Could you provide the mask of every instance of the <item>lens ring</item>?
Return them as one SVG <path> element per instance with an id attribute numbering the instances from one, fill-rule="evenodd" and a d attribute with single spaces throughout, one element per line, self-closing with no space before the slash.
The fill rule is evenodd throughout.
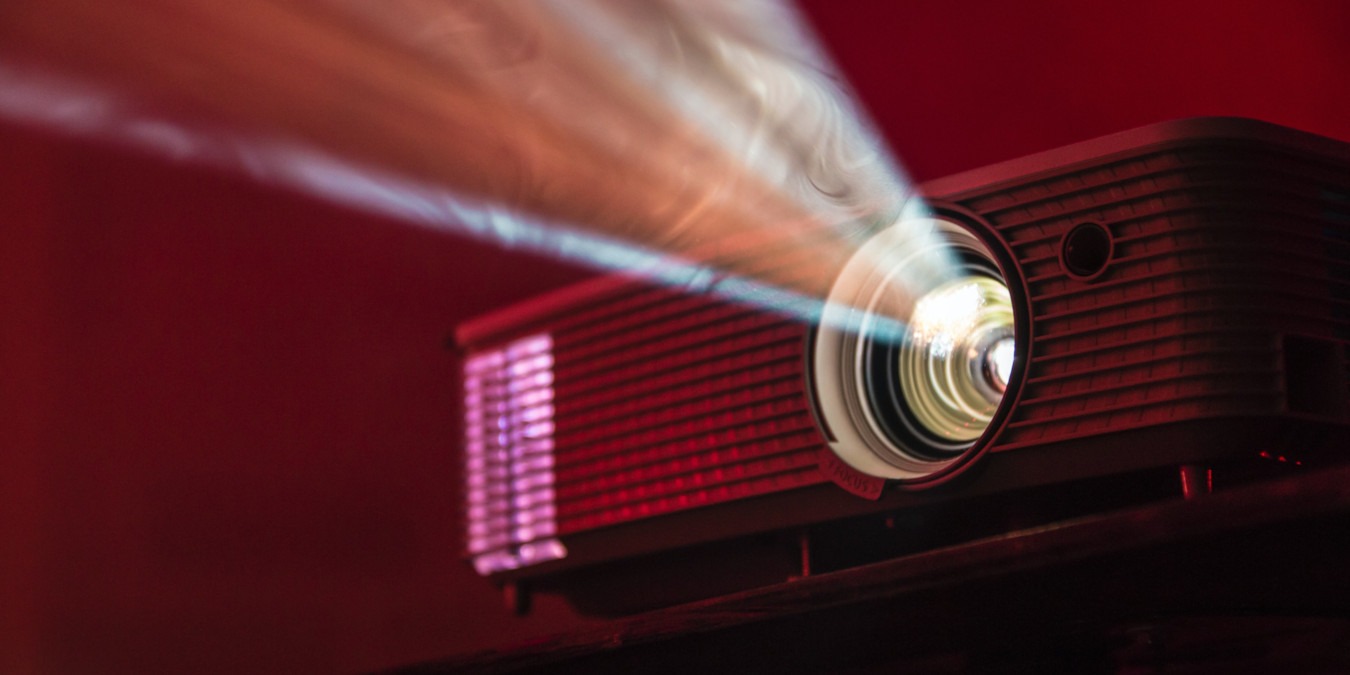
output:
<path id="1" fill-rule="evenodd" d="M 980 451 L 989 432 L 1005 415 L 1024 359 L 1014 344 L 1023 312 L 1016 306 L 1001 264 L 988 245 L 971 230 L 947 217 L 905 221 L 867 241 L 837 280 L 814 340 L 812 371 L 818 416 L 832 436 L 831 448 L 851 467 L 873 476 L 920 483 L 960 466 Z M 934 330 L 914 330 L 916 321 Z M 950 311 L 963 305 L 972 311 Z M 902 323 L 887 317 L 904 317 Z"/>

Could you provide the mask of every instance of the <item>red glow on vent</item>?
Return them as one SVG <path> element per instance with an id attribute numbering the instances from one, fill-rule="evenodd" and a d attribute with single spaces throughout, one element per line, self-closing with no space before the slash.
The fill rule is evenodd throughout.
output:
<path id="1" fill-rule="evenodd" d="M 1262 451 L 1257 455 L 1264 459 L 1272 460 L 1281 463 L 1292 464 L 1296 466 L 1302 466 L 1303 462 L 1300 460 L 1290 458 L 1284 455 L 1275 455 L 1267 451 Z"/>
<path id="2" fill-rule="evenodd" d="M 607 296 L 606 301 L 561 315 L 546 323 L 552 342 L 551 390 L 553 407 L 550 462 L 526 477 L 546 475 L 557 536 L 825 482 L 817 466 L 823 441 L 814 424 L 804 389 L 804 343 L 806 326 L 782 317 L 718 299 L 635 285 Z"/>

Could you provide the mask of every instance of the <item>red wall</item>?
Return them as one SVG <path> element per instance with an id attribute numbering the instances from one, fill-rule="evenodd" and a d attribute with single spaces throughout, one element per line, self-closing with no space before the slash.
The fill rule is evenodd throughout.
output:
<path id="1" fill-rule="evenodd" d="M 441 345 L 458 321 L 503 303 L 581 277 L 584 272 L 350 212 L 214 172 L 5 124 L 0 129 L 0 490 L 0 671 L 362 670 L 515 641 L 579 623 L 560 603 L 544 600 L 530 619 L 514 619 L 456 556 L 455 359 Z M 1167 118 L 1207 114 L 1246 115 L 1350 140 L 1350 7 L 1337 2 L 1038 2 L 1034 11 L 1010 2 L 838 3 L 814 0 L 805 6 L 888 139 L 915 176 L 923 179 Z"/>

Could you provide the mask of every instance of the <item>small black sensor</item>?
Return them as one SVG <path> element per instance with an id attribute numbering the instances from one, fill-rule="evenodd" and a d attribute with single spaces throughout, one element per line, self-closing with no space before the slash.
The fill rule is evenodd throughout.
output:
<path id="1" fill-rule="evenodd" d="M 1111 257 L 1113 245 L 1110 231 L 1098 223 L 1086 222 L 1075 226 L 1065 236 L 1061 245 L 1061 264 L 1070 276 L 1083 280 L 1093 279 L 1104 271 Z"/>

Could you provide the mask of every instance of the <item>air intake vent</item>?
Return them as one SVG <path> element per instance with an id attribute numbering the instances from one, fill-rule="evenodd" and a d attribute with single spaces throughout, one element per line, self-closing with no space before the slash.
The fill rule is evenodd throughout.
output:
<path id="1" fill-rule="evenodd" d="M 552 341 L 549 335 L 535 335 L 469 358 L 464 366 L 468 548 L 478 572 L 483 575 L 564 557 L 567 551 L 553 536 L 557 533 L 554 476 L 554 405 Z"/>
<path id="2" fill-rule="evenodd" d="M 606 302 L 546 317 L 531 324 L 537 332 L 498 349 L 472 352 L 465 365 L 466 425 L 468 432 L 469 553 L 484 574 L 565 555 L 556 537 L 826 482 L 817 466 L 824 441 L 814 424 L 804 383 L 804 324 L 730 301 L 627 282 L 605 294 Z"/>
<path id="3" fill-rule="evenodd" d="M 555 443 L 559 534 L 566 534 L 777 491 L 824 480 L 816 468 L 821 439 L 814 426 L 803 391 L 804 325 L 736 303 L 636 285 L 605 309 L 583 312 L 551 325 L 555 341 L 558 410 Z"/>

